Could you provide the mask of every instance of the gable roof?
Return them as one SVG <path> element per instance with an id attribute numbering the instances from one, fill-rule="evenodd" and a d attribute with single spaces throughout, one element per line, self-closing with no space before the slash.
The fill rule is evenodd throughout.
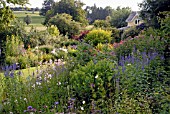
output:
<path id="1" fill-rule="evenodd" d="M 138 16 L 138 12 L 136 11 L 132 11 L 131 13 L 126 20 L 126 22 L 130 22 L 134 20 L 133 19 L 137 14 Z"/>

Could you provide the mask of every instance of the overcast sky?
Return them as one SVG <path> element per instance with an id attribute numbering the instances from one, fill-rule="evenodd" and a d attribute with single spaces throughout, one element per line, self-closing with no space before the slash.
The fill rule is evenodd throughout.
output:
<path id="1" fill-rule="evenodd" d="M 127 6 L 132 8 L 133 11 L 135 11 L 139 10 L 138 3 L 140 3 L 144 0 L 80 0 L 88 6 L 93 6 L 95 3 L 97 7 L 103 7 L 103 8 L 107 6 L 111 6 L 113 8 L 117 8 L 117 6 L 126 7 L 127 7 Z M 44 0 L 29 0 L 29 2 L 31 5 L 31 7 L 37 7 L 41 8 L 42 6 L 42 4 Z M 58 0 L 54 0 L 56 1 Z"/>

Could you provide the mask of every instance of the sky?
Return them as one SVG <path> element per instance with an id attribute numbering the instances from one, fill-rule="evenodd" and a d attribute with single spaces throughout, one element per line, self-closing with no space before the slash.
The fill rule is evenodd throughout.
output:
<path id="1" fill-rule="evenodd" d="M 130 8 L 134 11 L 138 11 L 140 10 L 138 6 L 138 3 L 140 3 L 144 0 L 80 0 L 88 6 L 93 6 L 95 3 L 97 7 L 103 7 L 103 8 L 107 6 L 110 6 L 115 9 L 116 8 L 118 7 L 116 6 L 125 7 L 132 7 Z M 29 0 L 29 2 L 31 5 L 32 6 L 28 5 L 31 7 L 37 7 L 41 8 L 42 6 L 42 4 L 44 0 Z M 60 0 L 56 0 L 54 1 L 58 1 Z"/>

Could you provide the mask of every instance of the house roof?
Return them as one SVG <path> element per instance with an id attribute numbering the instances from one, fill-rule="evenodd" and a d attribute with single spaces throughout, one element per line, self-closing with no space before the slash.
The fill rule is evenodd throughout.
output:
<path id="1" fill-rule="evenodd" d="M 131 13 L 126 20 L 126 22 L 130 22 L 134 20 L 132 19 L 139 13 L 136 11 L 132 11 Z"/>

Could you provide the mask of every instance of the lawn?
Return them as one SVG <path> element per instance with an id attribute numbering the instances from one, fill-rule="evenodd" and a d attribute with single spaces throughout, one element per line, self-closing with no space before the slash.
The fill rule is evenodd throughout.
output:
<path id="1" fill-rule="evenodd" d="M 46 30 L 46 27 L 43 25 L 42 24 L 44 21 L 45 17 L 44 16 L 40 16 L 39 13 L 40 12 L 35 12 L 33 13 L 29 11 L 14 11 L 14 13 L 15 17 L 19 19 L 21 21 L 22 21 L 24 20 L 24 16 L 25 18 L 28 14 L 30 16 L 32 20 L 31 24 L 27 25 L 25 26 L 27 27 L 25 27 L 27 31 L 31 31 L 30 30 L 32 26 L 36 28 L 37 30 L 41 31 L 42 30 Z"/>

